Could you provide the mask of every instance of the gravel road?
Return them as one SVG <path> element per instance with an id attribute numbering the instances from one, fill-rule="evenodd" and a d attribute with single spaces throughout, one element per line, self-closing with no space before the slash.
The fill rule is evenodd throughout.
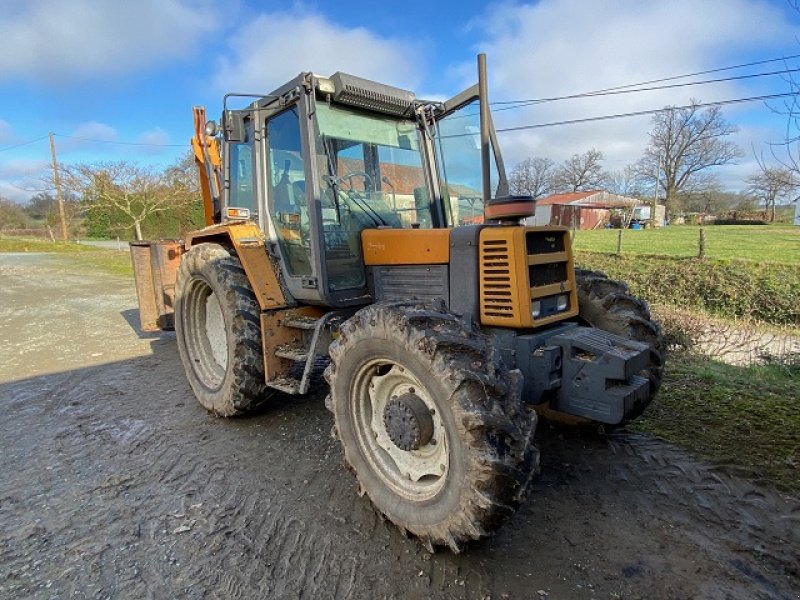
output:
<path id="1" fill-rule="evenodd" d="M 800 599 L 800 501 L 756 485 L 724 469 L 701 463 L 660 440 L 622 433 L 603 440 L 589 440 L 542 428 L 538 436 L 544 468 L 527 503 L 510 523 L 495 536 L 456 556 L 444 551 L 432 555 L 376 515 L 343 466 L 339 445 L 330 435 L 332 420 L 322 403 L 324 388 L 304 398 L 282 398 L 254 417 L 224 421 L 208 415 L 194 399 L 183 376 L 173 335 L 146 336 L 137 331 L 133 285 L 124 279 L 77 271 L 66 257 L 31 254 L 0 254 L 0 403 L 4 415 L 0 423 L 0 597 L 7 598 L 505 598 Z"/>

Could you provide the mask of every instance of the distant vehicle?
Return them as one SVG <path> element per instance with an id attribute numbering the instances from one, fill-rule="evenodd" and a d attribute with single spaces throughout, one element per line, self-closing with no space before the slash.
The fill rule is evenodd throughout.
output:
<path id="1" fill-rule="evenodd" d="M 665 207 L 662 205 L 656 205 L 655 216 L 654 220 L 652 216 L 652 206 L 649 204 L 634 207 L 630 223 L 631 228 L 635 224 L 642 226 L 649 222 L 655 227 L 660 227 L 664 225 L 666 216 L 665 211 Z"/>

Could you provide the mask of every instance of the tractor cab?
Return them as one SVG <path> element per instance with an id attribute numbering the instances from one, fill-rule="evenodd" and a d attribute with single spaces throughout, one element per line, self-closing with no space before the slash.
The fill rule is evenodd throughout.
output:
<path id="1" fill-rule="evenodd" d="M 291 296 L 299 301 L 340 307 L 365 303 L 369 297 L 367 272 L 362 249 L 362 232 L 367 229 L 430 229 L 482 223 L 484 211 L 480 127 L 479 92 L 477 84 L 446 103 L 417 100 L 413 93 L 342 73 L 327 78 L 305 72 L 277 90 L 238 110 L 226 107 L 234 95 L 227 96 L 220 129 L 213 122 L 200 128 L 218 136 L 222 152 L 218 203 L 220 210 L 207 211 L 207 222 L 254 220 L 271 241 L 271 249 L 283 265 L 284 282 Z M 492 196 L 506 196 L 508 189 L 497 143 L 491 143 L 490 185 Z"/>

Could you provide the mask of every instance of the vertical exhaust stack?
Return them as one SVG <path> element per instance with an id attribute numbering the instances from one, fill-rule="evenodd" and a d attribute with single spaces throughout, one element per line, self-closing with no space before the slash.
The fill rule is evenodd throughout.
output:
<path id="1" fill-rule="evenodd" d="M 519 224 L 520 220 L 534 215 L 534 199 L 529 196 L 516 196 L 508 194 L 508 185 L 502 161 L 499 157 L 489 104 L 487 70 L 485 53 L 480 53 L 478 57 L 478 79 L 480 114 L 480 135 L 484 208 L 484 222 L 491 224 Z M 494 198 L 491 183 L 491 161 L 493 157 L 492 146 L 493 141 L 500 180 L 498 187 L 498 195 Z"/>

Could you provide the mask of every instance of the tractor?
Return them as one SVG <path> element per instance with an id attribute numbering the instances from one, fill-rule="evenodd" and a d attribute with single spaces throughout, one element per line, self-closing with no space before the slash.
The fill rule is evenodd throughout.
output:
<path id="1" fill-rule="evenodd" d="M 663 371 L 663 340 L 646 304 L 601 273 L 576 269 L 567 228 L 526 226 L 536 207 L 531 198 L 511 195 L 489 106 L 485 56 L 478 56 L 478 83 L 448 101 L 424 101 L 411 92 L 339 72 L 327 77 L 306 71 L 268 95 L 227 94 L 219 123 L 207 120 L 203 107 L 194 108 L 195 131 L 192 146 L 199 170 L 207 226 L 178 240 L 132 244 L 142 325 L 147 330 L 174 328 L 186 377 L 201 405 L 221 418 L 247 414 L 268 403 L 273 394 L 301 395 L 319 386 L 322 369 L 329 388 L 325 404 L 333 414 L 334 430 L 359 487 L 383 516 L 430 548 L 445 546 L 458 553 L 468 541 L 487 536 L 514 513 L 538 470 L 539 456 L 532 437 L 539 417 L 595 428 L 615 428 L 637 417 L 655 396 Z"/>

